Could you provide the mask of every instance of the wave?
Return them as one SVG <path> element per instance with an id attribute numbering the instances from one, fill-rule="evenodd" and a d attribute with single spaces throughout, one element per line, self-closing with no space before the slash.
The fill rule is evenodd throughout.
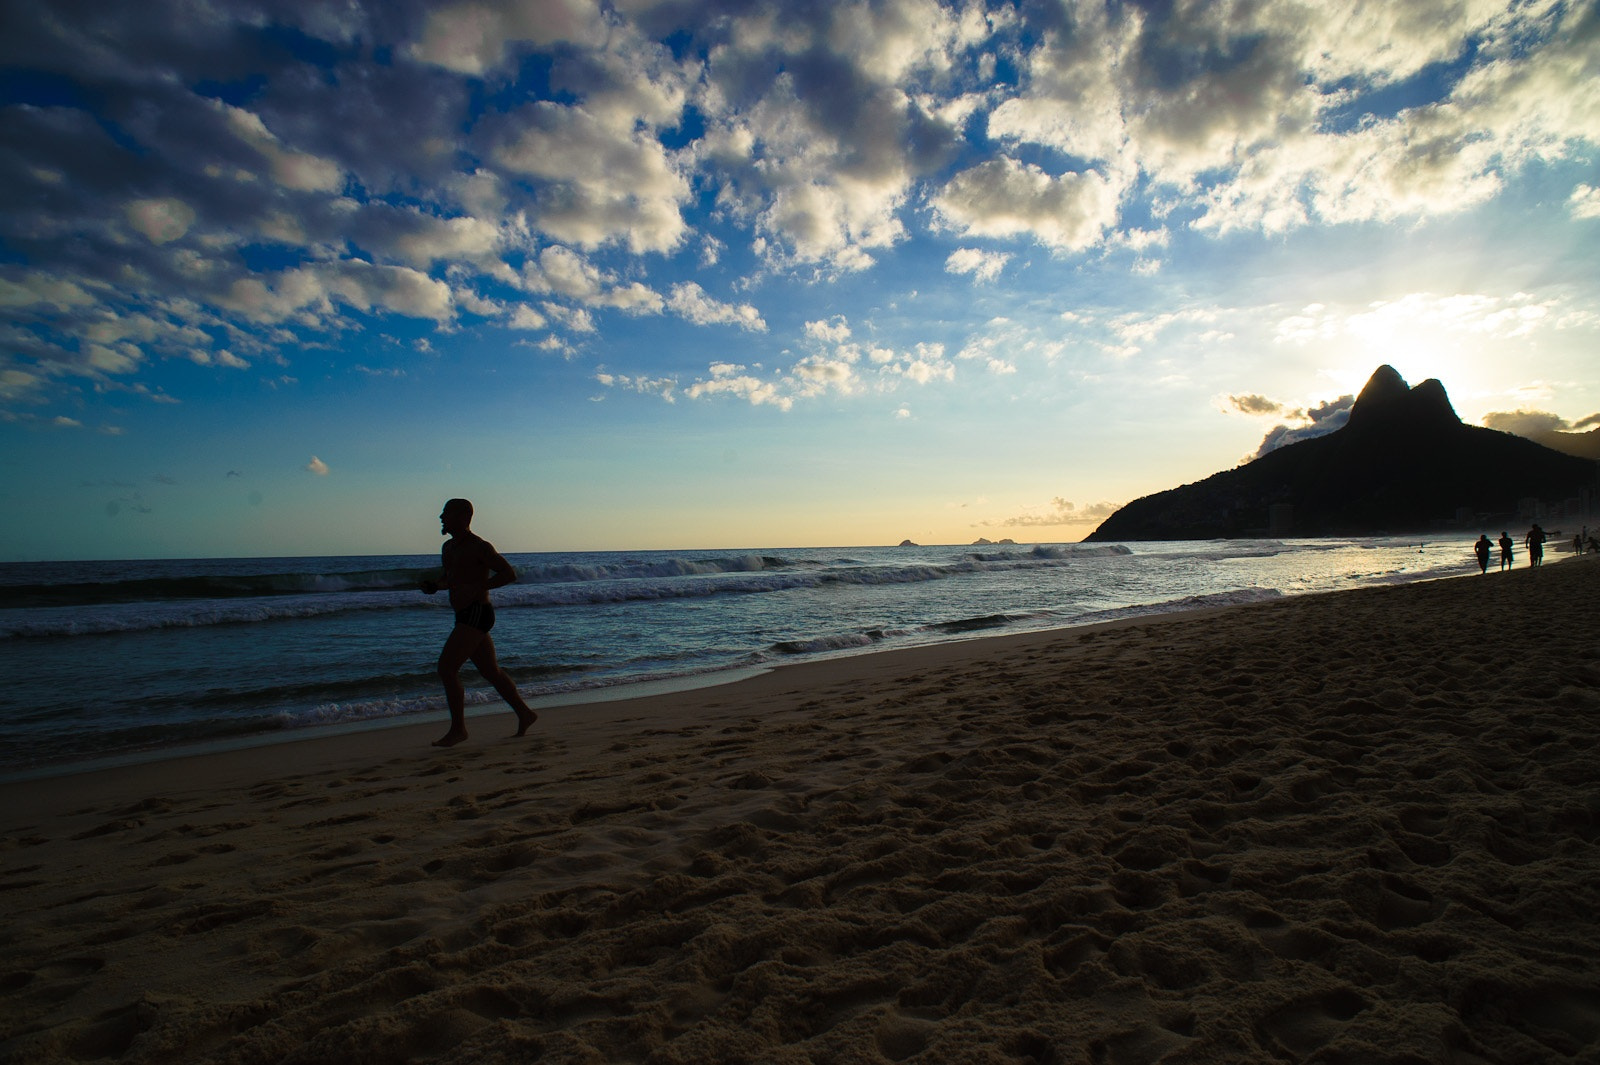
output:
<path id="1" fill-rule="evenodd" d="M 0 639 L 87 636 L 171 628 L 190 628 L 308 618 L 349 610 L 396 609 L 417 605 L 418 593 L 389 591 L 362 598 L 284 596 L 275 598 L 149 602 L 45 607 L 0 611 Z"/>
<path id="2" fill-rule="evenodd" d="M 636 559 L 585 563 L 568 562 L 530 563 L 512 560 L 518 568 L 518 584 L 577 583 L 771 571 L 802 567 L 822 566 L 822 563 L 793 560 L 774 555 L 739 554 L 694 559 L 673 557 Z"/>
<path id="3" fill-rule="evenodd" d="M 1069 621 L 1071 625 L 1095 624 L 1135 617 L 1174 613 L 1262 602 L 1284 598 L 1284 593 L 1276 588 L 1251 586 L 1217 593 L 1189 596 L 1157 602 L 1129 605 L 1081 614 Z"/>
<path id="4" fill-rule="evenodd" d="M 1037 560 L 1061 560 L 1131 556 L 1134 552 L 1123 544 L 1089 545 L 1074 544 L 1070 545 L 1037 545 L 1025 551 L 973 552 L 968 557 L 984 562 L 1003 562 Z"/>
<path id="5" fill-rule="evenodd" d="M 447 609 L 445 596 L 423 597 L 415 591 L 422 569 L 388 568 L 336 573 L 305 572 L 238 577 L 209 575 L 82 584 L 16 586 L 0 589 L 0 639 L 62 637 L 303 619 L 350 611 Z M 690 558 L 635 559 L 589 564 L 557 562 L 520 565 L 518 581 L 495 591 L 495 604 L 501 610 L 593 606 L 657 600 L 767 594 L 800 588 L 913 584 L 999 570 L 1066 566 L 1090 558 L 1113 558 L 1133 554 L 1121 544 L 1087 548 L 1048 548 L 989 557 L 958 556 L 949 561 L 866 564 L 844 560 L 828 563 L 752 554 Z M 224 589 L 226 594 L 202 598 L 198 591 Z"/>
<path id="6" fill-rule="evenodd" d="M 832 651 L 845 650 L 871 646 L 885 638 L 887 634 L 882 630 L 874 630 L 866 632 L 823 636 L 807 640 L 789 641 L 782 641 L 772 644 L 770 651 L 782 655 L 797 655 L 820 654 Z"/>
<path id="7" fill-rule="evenodd" d="M 36 608 L 135 603 L 347 594 L 415 589 L 423 576 L 424 568 L 331 572 L 190 575 L 89 582 L 0 586 L 0 608 Z"/>
<path id="8" fill-rule="evenodd" d="M 962 633 L 1009 626 L 1036 615 L 1010 614 L 994 614 L 926 625 L 926 631 L 936 632 L 955 635 Z"/>
<path id="9" fill-rule="evenodd" d="M 930 637 L 937 643 L 939 637 L 953 637 L 1006 628 L 1037 630 L 1075 627 L 1133 618 L 1269 601 L 1281 598 L 1285 594 L 1276 588 L 1246 587 L 1217 593 L 1190 596 L 1092 611 L 1054 611 L 999 613 L 929 623 L 912 630 L 873 630 L 823 635 L 805 639 L 777 642 L 770 646 L 769 653 L 787 656 L 824 654 L 873 646 L 890 637 Z"/>
<path id="10" fill-rule="evenodd" d="M 167 576 L 51 583 L 0 583 L 0 609 L 327 595 L 413 590 L 433 567 L 420 556 L 415 566 L 349 570 L 311 570 L 296 572 L 191 573 Z M 592 583 L 616 580 L 687 577 L 711 574 L 760 572 L 821 565 L 771 555 L 741 554 L 726 557 L 635 559 L 598 563 L 517 561 L 518 584 Z"/>

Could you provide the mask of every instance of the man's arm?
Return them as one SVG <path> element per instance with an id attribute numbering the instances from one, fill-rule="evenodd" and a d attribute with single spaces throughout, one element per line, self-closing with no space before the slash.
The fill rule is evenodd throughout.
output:
<path id="1" fill-rule="evenodd" d="M 426 594 L 432 595 L 441 590 L 448 590 L 450 586 L 450 553 L 447 545 L 445 549 L 441 551 L 441 565 L 436 577 L 431 575 L 424 577 L 420 583 L 420 590 Z"/>
<path id="2" fill-rule="evenodd" d="M 490 544 L 483 542 L 486 553 L 486 561 L 490 574 L 486 587 L 492 589 L 515 583 L 517 576 L 514 567 Z"/>

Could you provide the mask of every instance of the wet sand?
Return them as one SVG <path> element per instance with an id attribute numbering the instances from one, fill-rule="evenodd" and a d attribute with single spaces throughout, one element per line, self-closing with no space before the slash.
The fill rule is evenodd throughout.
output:
<path id="1" fill-rule="evenodd" d="M 429 747 L 444 722 L 0 786 L 0 1061 L 277 1062 L 1445 1062 L 1600 1062 L 1600 557 L 1525 570 L 798 665 L 725 687 L 545 711 L 529 737 L 512 741 L 513 716 L 470 719 L 472 740 L 448 751 Z"/>

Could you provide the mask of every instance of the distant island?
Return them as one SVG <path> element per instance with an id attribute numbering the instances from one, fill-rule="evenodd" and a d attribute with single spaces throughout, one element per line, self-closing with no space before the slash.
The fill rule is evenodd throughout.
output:
<path id="1" fill-rule="evenodd" d="M 1528 499 L 1558 504 L 1575 499 L 1592 506 L 1600 486 L 1600 467 L 1593 461 L 1559 452 L 1519 436 L 1461 423 L 1440 381 L 1431 378 L 1412 388 L 1391 366 L 1380 366 L 1355 400 L 1348 422 L 1337 431 L 1280 448 L 1246 464 L 1199 481 L 1134 500 L 1108 517 L 1085 541 L 1203 539 L 1260 536 L 1359 536 L 1505 524 Z"/>
<path id="2" fill-rule="evenodd" d="M 991 541 L 984 537 L 980 537 L 970 546 L 1015 546 L 1015 541 L 1009 538 L 1005 538 L 998 541 Z"/>

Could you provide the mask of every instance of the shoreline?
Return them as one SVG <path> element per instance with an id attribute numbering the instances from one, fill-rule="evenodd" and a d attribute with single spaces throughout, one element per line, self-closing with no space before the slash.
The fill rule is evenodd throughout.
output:
<path id="1" fill-rule="evenodd" d="M 828 673 L 835 664 L 849 659 L 904 655 L 939 655 L 942 651 L 968 644 L 1114 629 L 1134 624 L 1191 618 L 1221 611 L 1243 609 L 1285 599 L 1346 594 L 1361 588 L 1286 595 L 1261 601 L 1131 613 L 1112 619 L 1009 631 L 982 631 L 900 647 L 843 648 L 822 657 L 795 662 L 778 661 L 529 697 L 526 702 L 544 719 L 545 712 L 620 702 L 638 702 L 740 684 L 773 672 L 814 669 Z M 342 743 L 355 747 L 357 737 L 400 730 L 436 731 L 448 724 L 442 706 L 437 716 L 403 715 L 289 728 L 116 753 L 95 758 L 0 771 L 0 800 L 8 789 L 51 780 L 122 771 L 136 772 L 145 767 L 231 755 L 251 764 L 267 756 L 253 756 L 248 752 L 303 744 Z M 470 703 L 466 709 L 468 723 L 495 720 L 508 713 L 501 702 Z M 1396 587 L 1436 580 L 1454 580 L 1454 576 L 1363 586 L 1367 588 Z M 478 684 L 469 684 L 468 692 L 488 690 Z"/>
<path id="2" fill-rule="evenodd" d="M 792 664 L 737 683 L 546 712 L 528 738 L 502 739 L 495 717 L 477 718 L 470 743 L 443 751 L 428 747 L 442 721 L 1 786 L 7 908 L 0 935 L 11 960 L 0 997 L 0 1061 L 264 1062 L 291 1060 L 659 1061 L 970 1060 L 991 1056 L 1154 1062 L 1585 1060 L 1600 1050 L 1600 803 L 1592 791 L 1600 738 L 1600 654 L 1592 635 L 1600 566 L 1592 560 L 1490 579 L 1389 585 Z"/>
<path id="3" fill-rule="evenodd" d="M 770 685 L 789 690 L 817 684 L 833 684 L 984 659 L 989 652 L 1016 643 L 1018 651 L 1035 642 L 1051 642 L 1071 636 L 1088 637 L 1136 625 L 1198 621 L 1210 615 L 1284 601 L 1280 599 L 1146 614 L 1056 628 L 975 635 L 906 647 L 850 649 L 822 659 L 750 666 L 673 679 L 645 681 L 531 698 L 527 702 L 541 715 L 535 730 L 556 719 L 562 728 L 609 727 L 622 715 L 662 716 L 671 720 L 699 696 L 733 689 L 710 705 L 757 702 L 770 696 Z M 90 762 L 70 763 L 0 775 L 0 807 L 32 788 L 31 803 L 55 787 L 70 788 L 80 777 L 109 782 L 119 790 L 137 791 L 167 768 L 198 770 L 197 780 L 236 780 L 235 774 L 271 775 L 276 753 L 302 749 L 313 767 L 363 759 L 374 754 L 447 753 L 431 746 L 431 739 L 449 724 L 443 712 L 433 718 L 397 717 L 305 727 L 110 756 Z M 473 743 L 517 744 L 517 738 L 498 735 L 511 716 L 501 703 L 469 705 L 467 719 L 472 738 L 460 750 L 470 750 Z M 300 762 L 285 759 L 284 770 L 298 771 Z M 1311 594 L 1315 596 L 1343 595 L 1360 589 Z M 209 772 L 202 768 L 213 761 L 224 768 Z"/>
<path id="4" fill-rule="evenodd" d="M 1107 620 L 1065 623 L 1044 628 L 1023 627 L 1006 631 L 981 631 L 897 647 L 846 648 L 800 662 L 771 661 L 662 678 L 649 679 L 528 697 L 528 702 L 537 712 L 571 706 L 613 702 L 738 683 L 745 678 L 768 672 L 829 663 L 857 656 L 911 652 L 989 639 L 1002 640 L 1045 633 L 1075 631 L 1253 604 L 1232 603 L 1221 606 L 1181 606 L 1177 609 L 1158 609 L 1171 603 L 1131 607 L 1121 616 Z M 422 715 L 405 714 L 221 736 L 19 768 L 0 769 L 0 789 L 13 785 L 247 750 L 329 740 L 344 735 L 357 735 L 424 726 Z M 497 700 L 468 705 L 467 719 L 492 717 L 504 710 Z M 1345 589 L 1282 596 L 1341 594 Z M 469 691 L 487 692 L 481 685 L 469 684 Z M 1424 581 L 1451 578 L 1427 577 Z"/>

